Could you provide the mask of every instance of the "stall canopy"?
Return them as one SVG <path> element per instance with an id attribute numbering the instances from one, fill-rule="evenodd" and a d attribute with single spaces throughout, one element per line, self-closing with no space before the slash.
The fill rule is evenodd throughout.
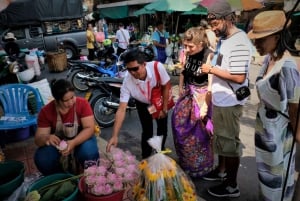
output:
<path id="1" fill-rule="evenodd" d="M 147 10 L 144 8 L 142 8 L 138 10 L 133 13 L 136 17 L 137 16 L 145 14 L 153 14 L 156 12 L 153 10 Z"/>
<path id="2" fill-rule="evenodd" d="M 228 0 L 228 2 L 234 10 L 247 11 L 253 10 L 255 9 L 259 9 L 263 8 L 263 7 L 262 3 L 257 0 Z M 210 7 L 215 4 L 217 4 L 219 0 L 200 0 L 198 3 L 205 7 Z"/>
<path id="3" fill-rule="evenodd" d="M 189 11 L 197 7 L 197 5 L 193 3 L 192 4 L 192 0 L 156 0 L 156 1 L 146 5 L 144 8 L 147 10 L 162 11 L 168 12 L 179 11 Z"/>
<path id="4" fill-rule="evenodd" d="M 204 7 L 200 5 L 199 6 L 189 11 L 186 11 L 181 14 L 182 15 L 207 15 L 207 8 Z"/>
<path id="5" fill-rule="evenodd" d="M 99 11 L 100 15 L 100 18 L 104 18 L 119 19 L 128 17 L 128 11 L 129 9 L 127 5 L 125 6 L 121 6 L 105 8 L 101 8 Z"/>

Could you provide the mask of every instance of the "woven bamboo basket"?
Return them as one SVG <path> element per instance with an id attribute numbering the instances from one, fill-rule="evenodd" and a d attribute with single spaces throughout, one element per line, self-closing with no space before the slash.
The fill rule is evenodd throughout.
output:
<path id="1" fill-rule="evenodd" d="M 67 56 L 65 51 L 60 51 L 56 52 L 48 52 L 46 55 L 48 66 L 49 71 L 52 72 L 61 72 L 67 69 Z"/>

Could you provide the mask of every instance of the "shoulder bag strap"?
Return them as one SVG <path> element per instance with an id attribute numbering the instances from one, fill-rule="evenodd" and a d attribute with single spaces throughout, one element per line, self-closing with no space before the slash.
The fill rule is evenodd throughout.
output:
<path id="1" fill-rule="evenodd" d="M 154 64 L 154 69 L 155 75 L 157 82 L 156 86 L 159 86 L 160 84 L 160 76 L 158 70 L 158 61 L 155 61 Z"/>

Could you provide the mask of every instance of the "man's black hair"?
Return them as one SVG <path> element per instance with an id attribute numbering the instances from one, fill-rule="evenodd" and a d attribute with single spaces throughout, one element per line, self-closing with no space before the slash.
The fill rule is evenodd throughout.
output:
<path id="1" fill-rule="evenodd" d="M 142 64 L 146 61 L 145 56 L 145 54 L 137 48 L 133 48 L 124 53 L 123 58 L 124 63 L 125 65 L 130 62 L 135 61 L 137 61 L 138 64 Z"/>
<path id="2" fill-rule="evenodd" d="M 163 22 L 160 20 L 156 22 L 156 26 L 163 25 Z"/>

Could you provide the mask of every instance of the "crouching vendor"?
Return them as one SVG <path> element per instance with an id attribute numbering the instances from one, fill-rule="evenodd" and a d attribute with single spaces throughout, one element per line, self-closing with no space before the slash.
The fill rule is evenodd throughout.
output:
<path id="1" fill-rule="evenodd" d="M 99 155 L 96 137 L 94 136 L 95 124 L 93 113 L 88 101 L 83 98 L 75 96 L 74 89 L 70 82 L 64 79 L 51 80 L 51 91 L 54 99 L 42 108 L 38 116 L 38 123 L 35 135 L 35 142 L 38 147 L 34 157 L 35 164 L 39 171 L 44 175 L 48 175 L 56 173 L 65 172 L 76 174 L 80 172 L 84 166 L 85 161 L 90 160 L 95 160 L 99 159 Z"/>

